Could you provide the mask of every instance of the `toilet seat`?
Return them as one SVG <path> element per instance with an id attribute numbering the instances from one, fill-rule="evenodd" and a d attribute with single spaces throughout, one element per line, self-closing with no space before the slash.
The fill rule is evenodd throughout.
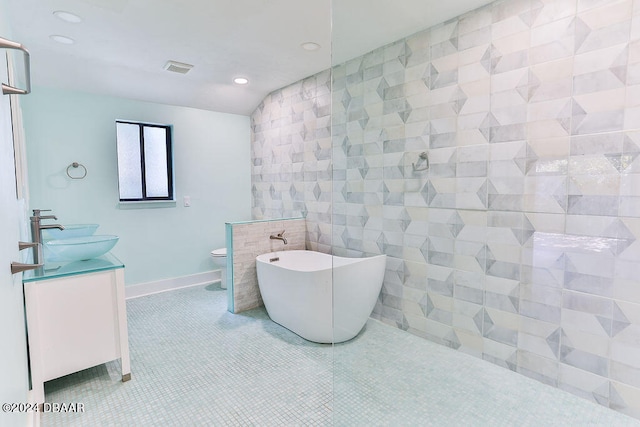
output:
<path id="1" fill-rule="evenodd" d="M 211 256 L 216 257 L 226 257 L 227 253 L 227 251 L 226 246 L 225 248 L 221 248 L 211 251 Z"/>
<path id="2" fill-rule="evenodd" d="M 226 290 L 227 286 L 226 272 L 227 252 L 226 246 L 225 248 L 221 248 L 213 250 L 210 254 L 213 259 L 213 263 L 214 263 L 220 268 L 221 280 L 221 288 Z"/>

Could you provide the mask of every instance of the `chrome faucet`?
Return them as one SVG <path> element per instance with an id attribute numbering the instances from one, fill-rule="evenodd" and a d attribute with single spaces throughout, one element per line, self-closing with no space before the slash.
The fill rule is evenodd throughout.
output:
<path id="1" fill-rule="evenodd" d="M 34 248 L 33 258 L 34 264 L 39 264 L 44 263 L 44 259 L 42 245 L 42 229 L 51 229 L 56 228 L 64 231 L 64 226 L 57 224 L 41 224 L 40 220 L 47 219 L 52 219 L 57 220 L 56 215 L 41 215 L 41 212 L 46 212 L 51 210 L 38 209 L 34 209 L 33 214 L 30 218 L 31 222 L 32 241 L 37 244 Z"/>
<path id="2" fill-rule="evenodd" d="M 287 240 L 284 236 L 285 230 L 281 231 L 283 232 L 276 234 L 278 235 L 270 235 L 270 239 L 275 240 L 282 240 L 285 245 L 287 244 Z"/>

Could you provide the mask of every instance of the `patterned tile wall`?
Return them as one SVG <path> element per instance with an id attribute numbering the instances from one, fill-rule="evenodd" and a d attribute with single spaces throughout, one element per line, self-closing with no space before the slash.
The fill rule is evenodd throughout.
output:
<path id="1" fill-rule="evenodd" d="M 237 313 L 255 308 L 263 305 L 257 279 L 255 258 L 261 254 L 278 251 L 293 250 L 305 250 L 306 226 L 304 219 L 284 219 L 275 221 L 262 221 L 239 223 L 231 223 L 225 224 L 230 230 L 232 240 L 231 263 L 233 267 L 233 312 Z M 286 246 L 282 241 L 270 239 L 270 235 L 279 233 L 285 230 Z"/>
<path id="2" fill-rule="evenodd" d="M 305 80 L 273 94 L 254 112 L 254 214 L 258 217 L 287 214 L 290 209 L 308 212 L 309 244 L 340 255 L 357 256 L 385 253 L 389 256 L 383 289 L 373 316 L 387 323 L 640 418 L 640 48 L 640 0 L 511 0 L 499 1 L 356 58 L 331 70 L 331 145 L 327 151 L 326 129 L 318 136 L 318 122 L 327 127 L 325 104 L 304 99 Z M 310 78 L 326 100 L 327 73 Z M 418 156 L 427 151 L 431 168 L 415 172 L 426 165 Z M 333 168 L 333 182 L 324 174 Z"/>
<path id="3" fill-rule="evenodd" d="M 309 248 L 327 253 L 331 251 L 331 167 L 331 71 L 327 70 L 270 94 L 264 99 L 251 116 L 252 157 L 252 215 L 254 219 L 268 219 L 307 216 L 307 240 Z"/>

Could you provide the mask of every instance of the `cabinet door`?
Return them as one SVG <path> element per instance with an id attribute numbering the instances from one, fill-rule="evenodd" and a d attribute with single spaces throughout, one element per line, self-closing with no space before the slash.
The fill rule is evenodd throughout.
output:
<path id="1" fill-rule="evenodd" d="M 26 300 L 33 370 L 40 370 L 40 378 L 44 381 L 56 378 L 113 360 L 120 357 L 119 326 L 117 319 L 117 305 L 115 275 L 112 271 L 29 283 L 26 284 Z"/>

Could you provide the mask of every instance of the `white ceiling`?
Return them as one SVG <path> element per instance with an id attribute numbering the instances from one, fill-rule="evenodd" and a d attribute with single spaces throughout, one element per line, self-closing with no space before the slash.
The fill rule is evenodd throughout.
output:
<path id="1" fill-rule="evenodd" d="M 32 85 L 55 87 L 161 103 L 246 115 L 250 114 L 268 93 L 277 89 L 381 46 L 490 2 L 485 0 L 333 0 L 287 0 L 7 0 L 14 39 L 27 47 L 32 55 Z M 194 68 L 186 75 L 167 72 L 162 68 L 168 59 L 193 64 Z M 57 10 L 66 10 L 82 17 L 84 22 L 76 24 L 61 21 L 52 14 Z M 69 36 L 77 42 L 72 45 L 62 45 L 48 38 L 54 34 Z M 299 44 L 308 41 L 318 42 L 323 48 L 313 52 L 303 50 Z M 246 76 L 251 82 L 242 88 L 231 83 L 234 76 Z"/>

